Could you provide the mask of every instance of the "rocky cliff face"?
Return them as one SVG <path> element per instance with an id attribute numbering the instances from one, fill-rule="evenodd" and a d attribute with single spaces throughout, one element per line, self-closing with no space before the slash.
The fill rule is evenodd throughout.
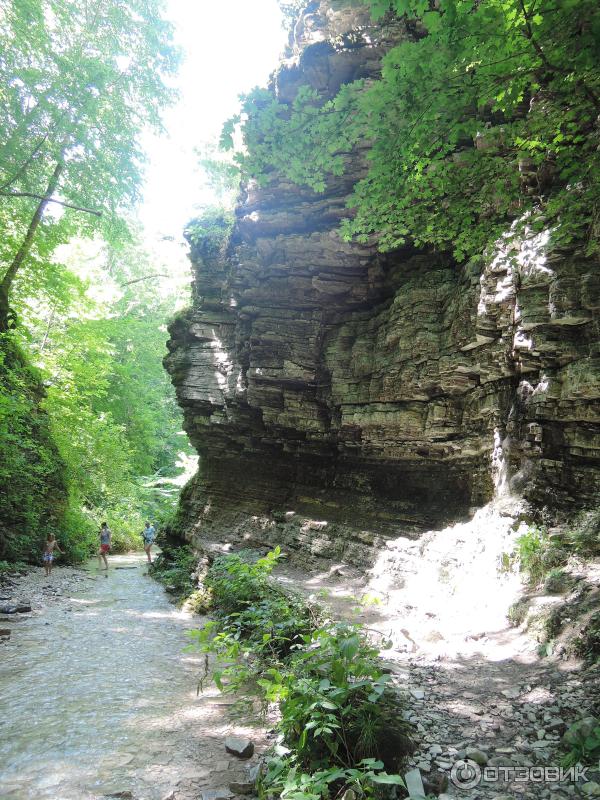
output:
<path id="1" fill-rule="evenodd" d="M 165 361 L 185 414 L 186 428 L 200 455 L 199 474 L 183 495 L 183 524 L 189 537 L 281 541 L 302 553 L 364 561 L 382 536 L 420 530 L 464 515 L 499 491 L 518 491 L 535 506 L 569 510 L 595 500 L 600 474 L 600 363 L 598 319 L 600 284 L 598 265 L 577 252 L 551 249 L 548 234 L 525 236 L 508 233 L 493 256 L 457 265 L 450 256 L 409 249 L 381 256 L 374 246 L 344 243 L 336 231 L 351 187 L 365 167 L 361 152 L 352 154 L 349 173 L 332 181 L 323 195 L 301 190 L 273 176 L 265 188 L 248 187 L 237 209 L 234 233 L 224 249 L 203 241 L 193 246 L 194 306 L 171 326 L 170 354 Z M 344 81 L 377 76 L 382 53 L 407 33 L 398 23 L 375 28 L 355 9 L 335 12 L 324 3 L 313 3 L 296 28 L 296 39 L 271 88 L 282 102 L 290 101 L 299 86 L 308 83 L 330 97 Z"/>

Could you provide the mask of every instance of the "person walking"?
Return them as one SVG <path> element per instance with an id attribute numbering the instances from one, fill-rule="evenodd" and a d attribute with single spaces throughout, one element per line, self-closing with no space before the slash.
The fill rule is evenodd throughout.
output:
<path id="1" fill-rule="evenodd" d="M 102 522 L 99 534 L 100 538 L 100 547 L 98 553 L 99 568 L 102 569 L 102 560 L 104 563 L 104 568 L 107 572 L 108 570 L 107 554 L 110 552 L 112 539 L 112 534 L 106 522 Z"/>
<path id="2" fill-rule="evenodd" d="M 65 554 L 60 548 L 54 534 L 48 533 L 43 555 L 43 559 L 46 577 L 50 577 L 54 559 L 54 553 L 55 551 L 62 554 Z"/>
<path id="3" fill-rule="evenodd" d="M 142 533 L 144 547 L 144 551 L 146 552 L 148 563 L 152 565 L 151 549 L 154 542 L 155 537 L 156 533 L 154 526 L 148 521 L 147 521 L 143 530 Z"/>

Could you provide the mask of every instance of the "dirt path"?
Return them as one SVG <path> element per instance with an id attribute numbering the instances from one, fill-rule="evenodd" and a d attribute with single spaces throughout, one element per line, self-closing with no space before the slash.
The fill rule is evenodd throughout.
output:
<path id="1" fill-rule="evenodd" d="M 56 569 L 50 582 L 38 570 L 20 579 L 15 587 L 0 587 L 0 597 L 31 600 L 32 613 L 4 616 L 0 627 L 11 629 L 11 637 L 0 645 L 0 796 L 5 800 L 46 799 L 57 800 L 92 800 L 113 795 L 138 800 L 189 800 L 200 797 L 201 790 L 220 788 L 246 776 L 248 761 L 242 762 L 225 752 L 224 739 L 227 735 L 248 735 L 259 744 L 259 733 L 236 723 L 228 710 L 229 701 L 210 690 L 197 698 L 198 657 L 184 652 L 187 630 L 199 623 L 170 605 L 161 587 L 148 577 L 141 556 L 113 556 L 108 577 L 98 574 L 94 563 L 88 570 Z"/>

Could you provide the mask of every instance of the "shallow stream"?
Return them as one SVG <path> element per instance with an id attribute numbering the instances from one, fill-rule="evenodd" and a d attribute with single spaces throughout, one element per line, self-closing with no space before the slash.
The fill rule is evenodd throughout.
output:
<path id="1" fill-rule="evenodd" d="M 42 611 L 14 622 L 11 641 L 0 650 L 0 796 L 4 800 L 48 799 L 55 800 L 86 800 L 129 791 L 136 800 L 158 800 L 177 787 L 177 799 L 196 795 L 198 789 L 228 776 L 231 767 L 221 739 L 228 731 L 226 707 L 214 692 L 196 698 L 198 659 L 185 653 L 186 629 L 194 626 L 189 618 L 170 604 L 162 588 L 146 575 L 144 559 L 137 555 L 112 557 L 108 577 L 98 571 L 95 562 L 89 565 L 88 579 L 65 602 L 46 606 Z M 40 574 L 40 589 L 49 582 Z M 60 569 L 50 580 L 59 581 Z"/>

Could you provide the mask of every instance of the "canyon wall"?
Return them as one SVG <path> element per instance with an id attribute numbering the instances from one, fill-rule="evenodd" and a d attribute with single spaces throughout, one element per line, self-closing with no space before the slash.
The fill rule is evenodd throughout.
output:
<path id="1" fill-rule="evenodd" d="M 364 153 L 354 152 L 345 176 L 331 179 L 324 194 L 297 188 L 273 174 L 265 187 L 247 186 L 237 207 L 233 234 L 221 248 L 208 239 L 192 244 L 193 306 L 171 324 L 167 365 L 184 412 L 186 429 L 200 456 L 199 473 L 183 493 L 180 524 L 187 538 L 265 544 L 277 540 L 306 559 L 322 556 L 364 563 L 382 539 L 402 533 L 409 535 L 461 517 L 503 490 L 522 495 L 532 508 L 568 513 L 597 500 L 600 472 L 599 262 L 585 257 L 575 245 L 569 252 L 551 247 L 548 233 L 526 235 L 507 232 L 493 254 L 458 264 L 448 255 L 408 248 L 383 255 L 372 245 L 342 242 L 338 229 L 352 185 L 364 172 Z M 408 33 L 399 21 L 375 26 L 356 8 L 334 11 L 325 3 L 314 2 L 300 20 L 286 60 L 273 78 L 271 89 L 282 102 L 289 102 L 301 84 L 310 84 L 324 97 L 332 97 L 344 81 L 377 77 L 382 53 Z"/>

